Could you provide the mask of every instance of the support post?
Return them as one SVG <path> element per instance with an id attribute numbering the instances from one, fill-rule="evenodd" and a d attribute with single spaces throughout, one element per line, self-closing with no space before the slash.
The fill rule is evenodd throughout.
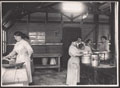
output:
<path id="1" fill-rule="evenodd" d="M 48 12 L 46 12 L 45 20 L 45 24 L 49 23 L 48 22 Z"/>
<path id="2" fill-rule="evenodd" d="M 95 42 L 95 48 L 96 50 L 98 45 L 98 41 L 99 29 L 99 15 L 98 14 L 94 14 L 94 18 L 95 28 L 95 36 L 94 34 Z"/>
<path id="3" fill-rule="evenodd" d="M 115 12 L 114 8 L 115 10 L 114 6 L 115 7 L 114 3 L 111 3 L 111 11 L 109 19 L 110 24 L 109 22 L 110 27 L 111 39 L 110 43 L 111 42 L 110 50 L 112 55 L 113 60 L 114 58 L 115 60 Z"/>

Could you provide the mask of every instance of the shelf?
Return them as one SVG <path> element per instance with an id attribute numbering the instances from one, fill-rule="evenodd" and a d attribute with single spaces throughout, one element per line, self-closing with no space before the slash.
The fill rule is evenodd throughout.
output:
<path id="1" fill-rule="evenodd" d="M 36 65 L 35 68 L 58 68 L 59 73 L 60 71 L 60 57 L 63 56 L 59 53 L 48 53 L 50 54 L 46 53 L 44 54 L 33 54 L 33 58 L 39 58 L 41 59 L 41 57 L 57 57 L 56 59 L 58 59 L 57 62 L 59 64 L 51 65 Z M 51 58 L 47 58 L 49 59 Z M 36 59 L 34 59 L 34 60 L 35 60 Z"/>
<path id="2" fill-rule="evenodd" d="M 42 57 L 61 57 L 62 55 L 58 53 L 54 54 L 56 53 L 51 54 L 53 53 L 49 54 L 33 54 L 33 58 Z"/>
<path id="3" fill-rule="evenodd" d="M 63 45 L 63 43 L 44 43 L 42 44 L 30 44 L 33 45 Z M 16 45 L 14 44 L 6 44 L 9 45 Z"/>
<path id="4" fill-rule="evenodd" d="M 57 65 L 35 65 L 34 69 L 35 68 L 59 68 L 59 66 Z"/>

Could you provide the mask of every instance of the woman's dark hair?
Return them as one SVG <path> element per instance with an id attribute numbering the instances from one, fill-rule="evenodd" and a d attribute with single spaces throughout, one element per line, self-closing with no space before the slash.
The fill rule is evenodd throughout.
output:
<path id="1" fill-rule="evenodd" d="M 23 34 L 23 39 L 29 39 L 29 35 L 28 37 L 26 34 Z"/>
<path id="2" fill-rule="evenodd" d="M 16 36 L 21 36 L 22 39 L 26 39 L 25 38 L 29 39 L 29 37 L 25 34 L 19 31 L 17 31 L 13 34 Z"/>
<path id="3" fill-rule="evenodd" d="M 84 43 L 83 45 L 82 43 L 78 45 L 78 48 L 82 49 L 83 46 L 84 48 Z"/>
<path id="4" fill-rule="evenodd" d="M 101 40 L 103 37 L 106 41 L 107 39 L 107 37 L 105 36 L 101 36 Z"/>
<path id="5" fill-rule="evenodd" d="M 87 38 L 86 43 L 88 43 L 92 40 L 90 39 L 88 39 Z"/>

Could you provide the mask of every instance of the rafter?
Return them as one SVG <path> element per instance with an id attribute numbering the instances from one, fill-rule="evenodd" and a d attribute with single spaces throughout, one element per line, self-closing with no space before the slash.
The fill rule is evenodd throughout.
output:
<path id="1" fill-rule="evenodd" d="M 64 16 L 71 20 L 72 20 L 72 18 L 64 14 L 63 12 L 52 7 L 49 7 L 56 12 L 58 12 L 62 14 Z"/>
<path id="2" fill-rule="evenodd" d="M 60 3 L 56 2 L 58 3 L 54 2 L 56 3 L 47 3 L 47 4 L 42 6 L 39 8 L 37 9 L 42 9 L 54 6 L 55 5 Z"/>

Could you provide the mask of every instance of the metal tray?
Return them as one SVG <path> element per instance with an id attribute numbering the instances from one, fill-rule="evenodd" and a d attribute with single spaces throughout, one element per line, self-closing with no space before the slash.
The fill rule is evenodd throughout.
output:
<path id="1" fill-rule="evenodd" d="M 9 64 L 3 64 L 1 65 L 5 68 L 18 68 L 22 67 L 25 62 L 21 62 L 21 63 Z"/>

